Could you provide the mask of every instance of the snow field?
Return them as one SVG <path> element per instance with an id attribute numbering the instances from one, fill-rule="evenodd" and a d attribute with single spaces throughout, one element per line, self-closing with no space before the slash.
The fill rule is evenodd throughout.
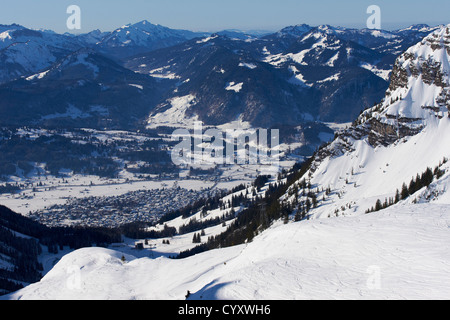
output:
<path id="1" fill-rule="evenodd" d="M 4 298 L 15 299 L 177 299 L 183 299 L 188 289 L 194 299 L 286 299 L 447 299 L 450 295 L 450 232 L 450 214 L 446 205 L 421 204 L 417 205 L 397 205 L 381 212 L 355 217 L 313 220 L 285 225 L 280 222 L 255 238 L 252 243 L 208 252 L 182 260 L 172 260 L 162 257 L 154 259 L 146 258 L 139 259 L 126 255 L 126 263 L 121 262 L 122 252 L 96 248 L 78 250 L 66 256 L 39 282 Z"/>

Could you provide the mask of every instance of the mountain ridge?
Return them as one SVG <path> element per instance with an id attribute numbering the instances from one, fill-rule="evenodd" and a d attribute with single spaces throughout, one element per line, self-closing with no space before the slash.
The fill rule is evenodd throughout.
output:
<path id="1" fill-rule="evenodd" d="M 377 105 L 364 111 L 350 128 L 338 134 L 335 140 L 319 150 L 314 157 L 307 175 L 313 185 L 328 186 L 337 193 L 325 203 L 335 202 L 332 209 L 327 205 L 328 211 L 355 213 L 362 213 L 371 206 L 361 196 L 366 195 L 375 204 L 377 196 L 383 202 L 385 198 L 394 198 L 396 189 L 401 189 L 403 183 L 408 184 L 411 178 L 421 174 L 428 168 L 432 169 L 442 165 L 449 156 L 445 146 L 450 126 L 448 99 L 450 85 L 449 50 L 450 44 L 448 40 L 450 28 L 446 26 L 428 36 L 420 42 L 409 49 L 396 60 L 390 86 L 383 101 Z M 314 215 L 321 216 L 327 214 L 319 207 Z M 407 165 L 403 162 L 407 156 L 411 160 Z M 360 188 L 364 188 L 364 195 L 359 194 Z M 348 210 L 349 203 L 353 209 Z"/>
<path id="2" fill-rule="evenodd" d="M 450 83 L 450 25 L 433 32 L 396 59 L 390 86 L 386 88 L 383 101 L 361 112 L 351 127 L 338 133 L 333 141 L 322 147 L 305 163 L 275 177 L 261 177 L 251 186 L 242 186 L 213 204 L 189 210 L 175 218 L 162 221 L 154 229 L 191 227 L 192 232 L 146 244 L 142 242 L 141 247 L 161 256 L 154 258 L 141 258 L 115 250 L 96 248 L 78 250 L 66 255 L 41 281 L 3 298 L 8 299 L 166 299 L 324 299 L 371 299 L 414 299 L 445 298 L 449 293 L 448 264 L 450 185 L 450 117 L 449 97 Z M 203 230 L 206 240 L 196 233 L 211 219 L 218 218 L 226 213 L 233 219 Z M 170 259 L 166 257 L 172 243 L 175 248 L 191 248 L 184 259 Z M 68 267 L 79 264 L 75 273 L 84 281 L 72 282 L 73 286 L 62 286 L 72 275 L 67 273 Z M 192 249 L 192 236 L 202 243 Z M 408 190 L 400 195 L 403 183 Z M 211 39 L 198 44 L 207 46 Z M 233 84 L 230 91 L 239 89 Z M 410 189 L 405 185 L 411 180 Z"/>
<path id="3" fill-rule="evenodd" d="M 4 116 L 3 125 L 19 125 L 25 123 L 36 125 L 50 125 L 75 127 L 84 125 L 98 127 L 102 126 L 121 127 L 137 127 L 136 119 L 142 119 L 151 111 L 152 105 L 156 103 L 164 87 L 157 84 L 155 80 L 135 73 L 123 67 L 89 48 L 83 48 L 70 54 L 59 60 L 48 69 L 8 83 L 0 85 L 0 94 L 3 98 L 0 108 L 1 112 Z"/>

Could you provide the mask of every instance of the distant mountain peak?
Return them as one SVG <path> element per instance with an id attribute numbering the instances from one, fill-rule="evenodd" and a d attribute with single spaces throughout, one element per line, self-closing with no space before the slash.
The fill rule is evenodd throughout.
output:
<path id="1" fill-rule="evenodd" d="M 422 33 L 430 33 L 444 26 L 445 25 L 441 25 L 432 27 L 427 24 L 414 24 L 410 26 L 405 28 L 394 31 L 394 32 L 399 33 L 413 33 L 417 32 Z"/>
<path id="2" fill-rule="evenodd" d="M 159 24 L 154 24 L 150 22 L 147 20 L 143 20 L 141 21 L 133 24 L 129 24 L 126 26 L 142 30 L 149 30 L 162 28 L 160 29 L 166 29 L 170 30 L 170 28 L 163 26 Z"/>
<path id="3" fill-rule="evenodd" d="M 26 28 L 21 25 L 14 23 L 9 25 L 1 24 L 0 25 L 0 30 L 5 29 L 17 28 L 21 29 L 25 29 Z"/>
<path id="4" fill-rule="evenodd" d="M 140 27 L 145 28 L 160 27 L 170 29 L 167 27 L 165 27 L 159 24 L 154 24 L 150 22 L 147 20 L 143 20 L 133 24 L 129 24 L 129 26 L 136 27 Z"/>
<path id="5" fill-rule="evenodd" d="M 418 31 L 425 28 L 429 28 L 430 26 L 426 24 L 415 24 L 408 27 L 398 30 L 399 31 Z"/>
<path id="6" fill-rule="evenodd" d="M 336 28 L 332 26 L 327 24 L 325 24 L 317 26 L 317 29 L 324 31 L 329 30 L 335 30 Z"/>
<path id="7" fill-rule="evenodd" d="M 143 20 L 139 22 L 134 25 L 143 25 L 152 24 L 147 20 Z"/>
<path id="8" fill-rule="evenodd" d="M 205 34 L 184 30 L 178 30 L 152 23 L 146 20 L 142 20 L 142 21 L 132 24 L 125 25 L 111 32 L 99 41 L 99 45 L 104 52 L 117 58 L 122 58 L 135 55 L 141 53 L 150 51 L 175 45 L 194 38 L 202 36 Z"/>
<path id="9" fill-rule="evenodd" d="M 286 35 L 297 36 L 301 36 L 310 31 L 310 30 L 314 28 L 306 24 L 298 24 L 300 25 L 289 26 L 284 28 L 277 33 L 277 35 L 282 36 Z"/>

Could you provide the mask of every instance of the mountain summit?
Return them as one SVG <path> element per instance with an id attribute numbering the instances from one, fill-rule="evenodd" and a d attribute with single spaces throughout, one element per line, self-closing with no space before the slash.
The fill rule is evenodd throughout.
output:
<path id="1" fill-rule="evenodd" d="M 103 38 L 98 44 L 99 48 L 104 52 L 118 58 L 122 58 L 157 49 L 172 46 L 193 38 L 204 36 L 206 33 L 197 33 L 185 30 L 175 30 L 160 25 L 156 25 L 144 20 L 134 24 L 127 24 L 115 30 Z"/>

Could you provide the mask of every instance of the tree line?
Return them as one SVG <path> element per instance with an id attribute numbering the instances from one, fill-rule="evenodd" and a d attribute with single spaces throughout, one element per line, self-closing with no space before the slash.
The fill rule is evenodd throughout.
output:
<path id="1" fill-rule="evenodd" d="M 449 159 L 444 158 L 440 165 L 435 167 L 434 170 L 428 167 L 421 175 L 419 174 L 412 178 L 409 184 L 403 183 L 401 190 L 397 189 L 394 197 L 385 198 L 384 202 L 380 199 L 377 200 L 375 206 L 367 210 L 366 213 L 378 212 L 379 211 L 387 208 L 403 200 L 405 200 L 418 191 L 425 187 L 429 187 L 436 177 L 436 181 L 445 174 L 445 171 L 441 169 L 441 166 L 446 163 Z"/>
<path id="2" fill-rule="evenodd" d="M 313 160 L 313 157 L 302 164 L 298 164 L 289 171 L 284 170 L 280 174 L 277 182 L 269 184 L 264 197 L 255 197 L 246 208 L 242 210 L 233 222 L 229 224 L 225 232 L 215 236 L 210 236 L 206 241 L 191 249 L 181 252 L 175 259 L 181 259 L 213 249 L 228 247 L 237 245 L 252 241 L 255 236 L 269 227 L 275 221 L 283 217 L 287 217 L 293 213 L 293 209 L 291 204 L 279 201 L 280 197 L 285 194 L 290 187 L 306 173 Z M 194 243 L 198 243 L 198 234 L 196 237 Z M 261 186 L 262 182 L 265 178 L 261 178 L 259 186 Z M 281 182 L 285 178 L 285 183 Z"/>

